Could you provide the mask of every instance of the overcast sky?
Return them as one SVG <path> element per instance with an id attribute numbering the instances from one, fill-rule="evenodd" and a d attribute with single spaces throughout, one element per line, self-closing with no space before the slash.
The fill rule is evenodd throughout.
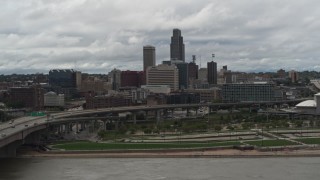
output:
<path id="1" fill-rule="evenodd" d="M 228 69 L 235 71 L 275 71 L 281 68 L 288 70 L 320 70 L 320 17 L 320 0 L 176 0 L 0 0 L 0 74 L 23 73 L 48 73 L 49 69 L 62 69 L 71 68 L 90 73 L 106 73 L 115 68 L 122 70 L 142 70 L 142 52 L 144 45 L 152 45 L 156 47 L 156 60 L 157 64 L 170 59 L 170 40 L 173 28 L 181 29 L 185 44 L 186 62 L 190 61 L 193 54 L 197 55 L 197 63 L 205 67 L 207 61 L 212 61 L 211 54 L 216 54 L 215 60 L 218 64 L 218 69 L 223 65 L 228 65 Z"/>

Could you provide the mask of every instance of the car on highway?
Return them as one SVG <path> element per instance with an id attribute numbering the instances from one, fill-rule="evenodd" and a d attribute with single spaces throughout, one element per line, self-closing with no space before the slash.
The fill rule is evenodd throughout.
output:
<path id="1" fill-rule="evenodd" d="M 28 124 L 25 124 L 25 127 L 28 127 Z"/>
<path id="2" fill-rule="evenodd" d="M 2 132 L 1 137 L 5 137 L 6 135 L 7 134 L 3 133 Z"/>
<path id="3" fill-rule="evenodd" d="M 11 128 L 15 128 L 15 125 L 12 125 Z"/>

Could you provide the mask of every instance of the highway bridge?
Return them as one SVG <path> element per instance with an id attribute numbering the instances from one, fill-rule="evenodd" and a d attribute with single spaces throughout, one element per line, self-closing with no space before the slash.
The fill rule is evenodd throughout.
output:
<path id="1" fill-rule="evenodd" d="M 67 111 L 49 114 L 47 116 L 37 117 L 22 117 L 9 122 L 0 124 L 0 157 L 16 157 L 16 149 L 21 145 L 27 143 L 34 143 L 39 141 L 41 131 L 47 129 L 51 125 L 61 125 L 60 128 L 64 128 L 68 131 L 70 128 L 71 123 L 76 123 L 76 127 L 78 128 L 78 123 L 100 119 L 105 123 L 110 119 L 110 114 L 115 114 L 129 112 L 133 115 L 132 120 L 135 124 L 136 120 L 136 114 L 139 112 L 154 112 L 156 121 L 160 121 L 160 113 L 169 110 L 172 112 L 177 108 L 181 108 L 189 110 L 192 109 L 197 109 L 201 107 L 209 107 L 209 112 L 222 108 L 228 108 L 249 107 L 253 105 L 271 105 L 289 103 L 298 103 L 306 99 L 301 99 L 297 100 L 278 101 L 266 102 L 252 102 L 230 103 L 224 103 L 178 104 L 170 104 L 147 106 L 139 106 L 119 107 L 95 109 L 76 111 Z"/>

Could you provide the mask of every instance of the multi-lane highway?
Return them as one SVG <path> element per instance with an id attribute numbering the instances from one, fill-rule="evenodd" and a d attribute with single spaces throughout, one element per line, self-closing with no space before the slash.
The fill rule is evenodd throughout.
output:
<path id="1" fill-rule="evenodd" d="M 31 133 L 33 128 L 36 131 L 42 128 L 45 128 L 47 123 L 56 123 L 63 122 L 67 121 L 62 119 L 65 118 L 75 117 L 70 119 L 70 121 L 74 121 L 74 118 L 84 116 L 90 116 L 96 114 L 120 113 L 125 112 L 151 111 L 155 111 L 163 109 L 188 108 L 199 108 L 205 106 L 213 108 L 214 107 L 227 106 L 231 107 L 238 106 L 249 106 L 253 104 L 252 102 L 243 102 L 241 103 L 221 103 L 199 104 L 170 104 L 147 106 L 136 106 L 122 107 L 106 108 L 86 110 L 72 111 L 67 111 L 56 113 L 52 113 L 45 116 L 39 117 L 23 117 L 15 119 L 12 123 L 8 122 L 0 124 L 0 148 L 13 141 L 13 137 L 9 142 L 9 137 L 13 136 L 27 130 Z M 291 101 L 284 101 L 278 102 L 280 101 L 268 102 L 259 102 L 259 104 L 271 104 L 278 103 L 299 102 L 305 100 L 303 99 L 299 100 Z"/>
<path id="2" fill-rule="evenodd" d="M 62 122 L 63 118 L 74 117 L 89 116 L 95 114 L 118 113 L 125 112 L 148 111 L 161 109 L 166 108 L 178 108 L 177 106 L 171 105 L 160 105 L 156 106 L 136 106 L 124 107 L 106 108 L 86 110 L 72 111 L 67 111 L 56 113 L 47 114 L 46 116 L 38 117 L 32 117 L 28 116 L 15 119 L 13 121 L 7 122 L 0 124 L 0 146 L 1 148 L 1 145 L 5 145 L 5 143 L 1 143 L 4 139 L 6 139 L 11 136 L 28 129 L 31 129 L 38 126 L 42 126 L 47 124 L 50 123 L 57 123 Z"/>

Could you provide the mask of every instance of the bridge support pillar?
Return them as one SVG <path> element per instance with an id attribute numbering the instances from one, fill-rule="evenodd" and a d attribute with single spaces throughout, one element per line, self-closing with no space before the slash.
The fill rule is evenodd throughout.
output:
<path id="1" fill-rule="evenodd" d="M 85 122 L 81 122 L 80 127 L 83 131 L 85 128 Z"/>
<path id="2" fill-rule="evenodd" d="M 69 125 L 70 131 L 74 131 L 73 130 L 74 123 L 70 123 Z"/>
<path id="3" fill-rule="evenodd" d="M 168 115 L 168 109 L 164 109 L 163 112 L 163 114 L 166 118 Z"/>
<path id="4" fill-rule="evenodd" d="M 18 140 L 20 141 L 16 141 L 5 146 L 1 148 L 0 149 L 0 158 L 9 158 L 16 157 L 16 150 L 21 144 L 22 146 L 22 141 Z"/>
<path id="5" fill-rule="evenodd" d="M 148 118 L 148 111 L 145 111 L 145 119 L 147 122 Z"/>
<path id="6" fill-rule="evenodd" d="M 65 131 L 68 135 L 70 132 L 70 123 L 67 123 L 63 126 L 65 126 Z"/>
<path id="7" fill-rule="evenodd" d="M 76 125 L 76 133 L 80 132 L 79 131 L 79 127 L 78 124 L 80 123 L 76 122 L 75 127 Z"/>
<path id="8" fill-rule="evenodd" d="M 96 126 L 98 123 L 98 121 L 96 120 L 94 120 L 93 123 L 92 127 L 94 128 L 92 128 L 94 133 L 96 130 Z"/>
<path id="9" fill-rule="evenodd" d="M 133 124 L 136 124 L 136 113 L 134 112 L 133 111 L 132 116 Z"/>
<path id="10" fill-rule="evenodd" d="M 106 120 L 103 120 L 103 130 L 106 130 Z"/>
<path id="11" fill-rule="evenodd" d="M 161 119 L 161 110 L 156 110 L 156 119 L 157 125 L 160 121 Z"/>
<path id="12" fill-rule="evenodd" d="M 115 130 L 118 130 L 119 128 L 119 126 L 120 116 L 117 121 L 116 119 L 114 122 L 115 124 Z"/>
<path id="13" fill-rule="evenodd" d="M 189 117 L 190 115 L 190 110 L 191 109 L 187 108 L 187 112 L 186 116 Z"/>
<path id="14" fill-rule="evenodd" d="M 57 132 L 59 135 L 61 132 L 61 125 L 54 125 L 54 129 L 56 133 Z"/>
<path id="15" fill-rule="evenodd" d="M 64 133 L 64 129 L 63 125 L 60 125 L 59 128 L 60 133 Z"/>

